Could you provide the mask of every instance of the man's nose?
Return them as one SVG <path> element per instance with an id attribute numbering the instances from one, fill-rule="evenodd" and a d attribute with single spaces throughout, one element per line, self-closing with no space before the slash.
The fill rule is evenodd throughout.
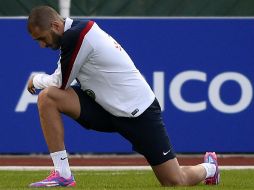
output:
<path id="1" fill-rule="evenodd" d="M 46 43 L 42 41 L 39 41 L 39 44 L 41 48 L 45 48 L 46 47 Z"/>

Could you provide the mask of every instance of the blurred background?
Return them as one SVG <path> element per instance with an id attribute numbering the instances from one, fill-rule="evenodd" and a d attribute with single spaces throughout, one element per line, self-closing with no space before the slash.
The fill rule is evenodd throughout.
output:
<path id="1" fill-rule="evenodd" d="M 253 134 L 254 130 L 253 92 L 254 70 L 254 18 L 254 1 L 250 0 L 73 0 L 69 1 L 47 0 L 0 0 L 0 8 L 1 64 L 0 77 L 2 88 L 0 96 L 0 113 L 2 121 L 0 127 L 0 154 L 43 154 L 48 152 L 40 127 L 36 103 L 37 95 L 30 95 L 26 90 L 27 81 L 33 73 L 42 72 L 52 73 L 56 67 L 59 52 L 45 49 L 40 49 L 38 44 L 32 40 L 26 29 L 26 22 L 27 16 L 33 7 L 41 5 L 49 5 L 56 9 L 65 17 L 72 17 L 76 19 L 93 19 L 108 33 L 116 39 L 129 54 L 150 85 L 158 98 L 163 111 L 163 117 L 173 145 L 177 153 L 202 153 L 206 151 L 215 151 L 221 153 L 243 153 L 252 154 L 254 150 Z M 67 150 L 73 154 L 85 154 L 89 153 L 102 154 L 107 153 L 128 154 L 133 153 L 130 144 L 117 134 L 108 134 L 85 130 L 67 117 L 63 116 L 65 124 L 65 137 Z"/>
<path id="2" fill-rule="evenodd" d="M 71 0 L 70 7 L 70 14 L 73 16 L 146 16 L 154 16 L 158 17 L 165 16 L 252 16 L 254 13 L 254 2 L 251 0 Z M 23 16 L 28 15 L 29 12 L 33 7 L 41 5 L 47 5 L 51 6 L 57 10 L 61 10 L 58 0 L 11 0 L 0 0 L 1 5 L 0 10 L 0 16 Z"/>

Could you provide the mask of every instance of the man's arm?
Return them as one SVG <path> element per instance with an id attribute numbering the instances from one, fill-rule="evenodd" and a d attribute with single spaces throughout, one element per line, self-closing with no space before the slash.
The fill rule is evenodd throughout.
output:
<path id="1" fill-rule="evenodd" d="M 50 75 L 41 73 L 41 74 L 34 75 L 34 76 L 29 79 L 27 90 L 32 94 L 35 94 L 36 90 L 34 89 L 42 89 L 46 88 L 50 86 L 54 86 L 60 88 L 62 84 L 62 77 L 60 61 L 58 62 L 58 66 L 54 73 Z"/>
<path id="2" fill-rule="evenodd" d="M 35 94 L 36 92 L 36 90 L 33 84 L 33 80 L 34 76 L 32 76 L 29 80 L 27 89 L 31 94 Z"/>

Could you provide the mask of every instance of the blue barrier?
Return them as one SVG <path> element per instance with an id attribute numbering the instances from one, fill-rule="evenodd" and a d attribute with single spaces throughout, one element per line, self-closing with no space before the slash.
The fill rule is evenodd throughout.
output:
<path id="1" fill-rule="evenodd" d="M 210 19 L 95 19 L 100 26 L 111 35 L 124 47 L 153 89 L 159 100 L 163 110 L 163 117 L 173 145 L 176 151 L 185 153 L 210 151 L 225 152 L 254 152 L 252 136 L 254 132 L 253 102 L 254 56 L 253 50 L 254 38 L 254 19 Z M 1 68 L 0 72 L 1 86 L 1 105 L 0 112 L 2 121 L 0 127 L 0 153 L 43 153 L 48 152 L 40 127 L 36 104 L 36 96 L 29 95 L 25 89 L 27 81 L 32 72 L 45 72 L 50 73 L 54 71 L 58 57 L 58 53 L 47 49 L 40 49 L 37 42 L 33 41 L 27 32 L 25 19 L 1 19 L 0 23 L 1 43 Z M 132 152 L 130 144 L 117 134 L 108 134 L 85 130 L 68 118 L 64 116 L 67 151 L 74 153 L 109 153 L 113 152 L 124 153 Z"/>

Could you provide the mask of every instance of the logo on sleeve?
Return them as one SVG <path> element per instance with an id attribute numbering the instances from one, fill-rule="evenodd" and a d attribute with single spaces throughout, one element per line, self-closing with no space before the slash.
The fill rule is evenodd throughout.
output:
<path id="1" fill-rule="evenodd" d="M 84 92 L 93 99 L 95 100 L 96 98 L 96 96 L 94 92 L 90 89 L 86 89 Z"/>

